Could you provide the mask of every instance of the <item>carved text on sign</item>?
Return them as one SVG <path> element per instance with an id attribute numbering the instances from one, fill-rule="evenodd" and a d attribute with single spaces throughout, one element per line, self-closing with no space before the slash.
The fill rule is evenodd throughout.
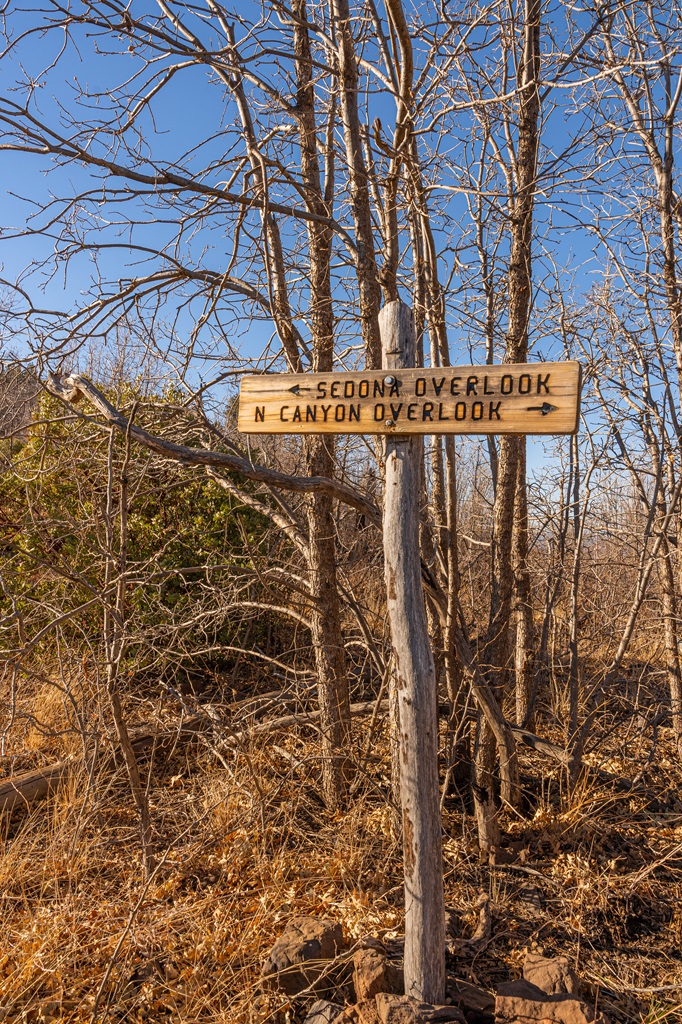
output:
<path id="1" fill-rule="evenodd" d="M 242 379 L 239 412 L 239 429 L 246 433 L 480 433 L 519 433 L 550 434 L 573 433 L 577 428 L 580 387 L 580 364 L 573 362 L 457 367 L 361 373 L 248 375 Z"/>

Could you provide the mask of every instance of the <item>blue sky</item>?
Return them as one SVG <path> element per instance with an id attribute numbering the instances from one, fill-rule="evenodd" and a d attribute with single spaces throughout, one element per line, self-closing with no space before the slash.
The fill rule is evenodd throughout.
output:
<path id="1" fill-rule="evenodd" d="M 125 37 L 106 41 L 109 49 L 119 50 L 112 55 L 104 54 L 102 41 L 79 37 L 77 46 L 69 45 L 54 68 L 40 75 L 62 48 L 62 33 L 53 32 L 31 37 L 0 64 L 0 83 L 3 93 L 16 88 L 17 79 L 32 78 L 39 83 L 33 97 L 38 109 L 51 121 L 64 120 L 56 104 L 68 112 L 74 109 L 77 86 L 86 87 L 90 93 L 104 93 L 142 65 L 135 54 L 127 54 Z M 144 132 L 155 160 L 174 162 L 218 129 L 225 114 L 225 90 L 221 83 L 210 82 L 205 68 L 195 66 L 182 71 L 154 99 L 153 118 L 145 119 Z M 63 194 L 81 189 L 88 176 L 74 164 L 46 175 L 50 159 L 6 152 L 2 154 L 4 188 L 0 190 L 0 222 L 6 227 L 22 227 L 29 206 L 13 196 L 13 192 L 34 200 L 53 191 Z M 562 206 L 569 197 L 564 197 L 550 208 L 554 224 L 552 237 L 553 249 L 560 263 L 579 268 L 585 264 L 585 239 L 572 238 L 571 221 L 563 215 Z M 6 276 L 12 280 L 18 268 L 51 243 L 33 238 L 4 243 L 2 255 Z M 567 120 L 565 104 L 547 119 L 543 144 L 550 149 L 563 149 Z M 65 294 L 61 277 L 50 290 L 50 294 L 73 301 L 87 285 L 87 267 L 69 276 Z M 389 132 L 393 116 L 391 97 L 374 96 L 372 116 L 379 114 Z M 163 227 L 146 226 L 145 237 L 154 246 L 170 234 Z M 462 217 L 465 208 L 461 198 L 449 196 L 448 216 Z M 23 27 L 37 23 L 39 6 L 18 17 Z M 244 15 L 257 12 L 257 5 L 242 2 L 227 6 Z M 550 209 L 539 203 L 536 214 L 537 222 L 549 223 Z M 191 170 L 200 166 L 206 148 L 185 164 Z M 469 118 L 460 118 L 459 145 L 469 129 Z M 114 261 L 123 269 L 127 260 L 124 254 L 118 252 Z M 581 249 L 581 259 L 576 258 L 576 246 Z M 557 229 L 557 221 L 563 221 L 563 228 Z M 131 9 L 140 12 L 136 4 Z"/>
<path id="2" fill-rule="evenodd" d="M 144 67 L 137 50 L 130 54 L 125 32 L 97 36 L 78 28 L 62 52 L 63 34 L 54 30 L 25 38 L 0 61 L 0 94 L 21 103 L 27 80 L 33 83 L 31 102 L 50 125 L 68 124 L 63 132 L 87 138 L 86 121 L 104 120 L 116 86 Z M 558 281 L 577 302 L 602 275 L 606 258 L 580 220 L 589 221 L 594 208 L 605 210 L 613 203 L 599 181 L 585 182 L 585 175 L 595 171 L 593 150 L 585 142 L 561 165 L 561 175 L 545 181 L 535 209 L 538 234 L 535 249 L 536 312 L 531 331 L 534 358 L 557 358 L 563 354 L 551 297 L 552 260 L 558 269 Z M 214 185 L 229 180 L 244 146 L 226 88 L 201 64 L 182 69 L 154 98 L 149 111 L 140 118 L 139 166 L 171 164 Z M 55 246 L 53 228 L 38 236 L 10 239 L 11 228 L 24 229 L 27 212 L 51 195 L 70 196 L 88 187 L 102 188 L 103 174 L 84 170 L 74 162 L 55 168 L 51 157 L 1 151 L 0 223 L 4 226 L 0 255 L 5 280 L 19 280 L 41 303 L 67 311 L 84 304 L 96 268 L 91 253 L 73 256 L 66 274 L 63 260 L 49 279 L 45 270 L 21 276 L 31 261 L 46 258 Z M 448 313 L 453 360 L 480 362 L 483 354 L 479 316 L 481 308 L 480 271 L 470 244 L 471 228 L 464 195 L 455 191 L 463 182 L 462 160 L 477 149 L 475 120 L 466 111 L 447 116 L 449 132 L 439 143 L 441 158 L 432 199 L 443 280 L 450 278 Z M 105 279 L 127 278 L 146 267 L 163 265 L 156 254 L 176 236 L 173 207 L 150 201 L 151 218 L 128 230 L 125 219 L 143 208 L 120 195 L 104 204 L 89 202 L 87 221 L 92 235 L 119 246 L 99 252 L 97 265 Z M 203 330 L 202 355 L 197 351 L 193 372 L 195 380 L 215 364 L 235 361 L 231 346 L 246 360 L 256 355 L 274 334 L 265 316 L 247 325 L 236 304 Z M 554 88 L 545 97 L 542 159 L 546 164 L 563 151 L 570 139 L 584 135 L 585 115 L 579 100 L 566 88 Z M 183 245 L 182 258 L 194 267 L 223 272 L 230 259 L 234 217 L 205 217 Z M 565 20 L 567 6 L 550 2 L 545 11 L 546 74 L 551 78 L 561 63 L 560 52 L 573 46 Z M 173 324 L 177 339 L 174 361 L 196 325 L 201 303 L 186 306 L 178 295 L 162 307 L 160 320 L 172 346 Z M 393 98 L 377 90 L 377 79 L 371 74 L 362 80 L 370 95 L 370 120 L 380 115 L 387 137 L 394 119 Z M 243 53 L 253 52 L 254 42 L 243 22 L 258 17 L 259 6 L 249 0 L 228 4 Z M 339 310 L 348 342 L 357 341 L 354 294 L 339 285 Z M 10 25 L 15 33 L 40 24 L 42 6 L 10 9 Z M 277 136 L 270 148 L 274 155 L 286 154 L 295 164 L 296 154 L 286 136 Z M 592 14 L 572 7 L 574 39 L 590 24 Z M 297 285 L 295 269 L 290 276 L 305 331 L 305 289 Z M 194 23 L 208 44 L 216 38 L 213 22 L 196 17 Z M 281 75 L 273 77 L 272 56 L 253 65 L 258 74 L 282 83 Z M 133 1 L 130 10 L 138 17 L 157 17 L 158 7 Z M 169 58 L 151 53 L 150 75 L 169 65 Z M 284 222 L 285 241 L 296 246 L 297 226 Z M 503 241 L 497 273 L 502 284 L 506 268 L 506 246 Z M 153 251 L 135 255 L 127 244 L 132 238 Z M 501 311 L 497 327 L 501 353 L 506 319 Z M 247 253 L 241 252 L 238 262 L 253 279 Z M 427 135 L 420 139 L 424 156 L 434 139 Z M 278 117 L 265 112 L 262 123 L 274 126 Z M 418 9 L 425 18 L 436 9 L 424 4 Z M 249 219 L 255 237 L 259 229 L 257 214 Z M 110 154 L 116 142 L 108 135 L 105 146 Z M 269 35 L 276 41 L 278 27 L 274 20 Z M 263 96 L 253 87 L 250 93 L 259 104 Z M 453 84 L 453 94 L 462 97 L 462 85 Z M 83 88 L 90 96 L 84 109 L 81 105 Z M 451 3 L 447 10 L 456 14 L 461 5 Z M 283 195 L 291 202 L 293 192 L 283 187 Z M 11 346 L 20 347 L 23 339 L 14 336 Z M 417 49 L 417 75 L 423 54 Z M 346 199 L 340 190 L 338 211 Z M 348 257 L 339 245 L 339 260 Z M 573 80 L 585 71 L 572 71 Z"/>

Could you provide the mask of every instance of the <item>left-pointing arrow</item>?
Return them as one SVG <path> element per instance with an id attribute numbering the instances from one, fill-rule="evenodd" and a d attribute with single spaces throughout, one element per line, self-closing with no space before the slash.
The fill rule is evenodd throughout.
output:
<path id="1" fill-rule="evenodd" d="M 289 391 L 297 396 L 302 392 L 305 393 L 311 391 L 311 389 L 303 387 L 297 384 L 288 389 Z"/>

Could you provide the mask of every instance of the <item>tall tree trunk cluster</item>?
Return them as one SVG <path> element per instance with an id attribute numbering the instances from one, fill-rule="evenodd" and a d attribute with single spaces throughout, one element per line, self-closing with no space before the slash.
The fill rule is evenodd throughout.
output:
<path id="1" fill-rule="evenodd" d="M 533 665 L 533 623 L 528 555 L 528 518 L 525 437 L 502 436 L 494 466 L 495 488 L 492 541 L 490 617 L 486 659 L 491 680 L 500 705 L 508 693 L 513 666 L 517 723 L 525 724 L 529 718 Z M 532 298 L 532 261 L 533 215 L 537 184 L 537 167 L 540 124 L 540 35 L 542 6 L 540 0 L 526 0 L 517 75 L 518 121 L 515 152 L 510 146 L 510 171 L 508 179 L 513 189 L 508 198 L 510 253 L 507 281 L 507 328 L 504 360 L 510 364 L 528 361 L 528 338 Z M 496 737 L 479 712 L 475 751 L 474 792 L 481 844 L 484 854 L 493 849 L 499 840 L 496 816 L 498 801 Z M 502 797 L 515 807 L 520 803 L 519 787 L 508 776 L 508 766 L 501 762 Z M 512 638 L 512 624 L 517 632 Z"/>

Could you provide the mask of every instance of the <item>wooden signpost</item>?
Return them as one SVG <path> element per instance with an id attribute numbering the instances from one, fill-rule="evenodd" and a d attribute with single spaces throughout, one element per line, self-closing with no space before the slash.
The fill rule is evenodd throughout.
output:
<path id="1" fill-rule="evenodd" d="M 241 381 L 238 429 L 246 433 L 341 433 L 401 435 L 445 433 L 470 434 L 568 434 L 576 432 L 581 372 L 578 362 L 465 366 L 430 369 L 400 367 L 369 373 L 247 375 Z"/>
<path id="2" fill-rule="evenodd" d="M 251 375 L 242 377 L 238 424 L 243 433 L 349 433 L 386 435 L 383 526 L 385 576 L 400 718 L 400 776 L 403 834 L 405 903 L 405 994 L 430 1003 L 443 1003 L 445 991 L 445 922 L 438 770 L 437 686 L 422 586 L 419 540 L 420 435 L 435 433 L 480 434 L 571 434 L 578 428 L 581 369 L 577 362 L 415 369 L 416 350 L 412 310 L 400 301 L 388 303 L 380 313 L 383 371 L 354 373 Z"/>

